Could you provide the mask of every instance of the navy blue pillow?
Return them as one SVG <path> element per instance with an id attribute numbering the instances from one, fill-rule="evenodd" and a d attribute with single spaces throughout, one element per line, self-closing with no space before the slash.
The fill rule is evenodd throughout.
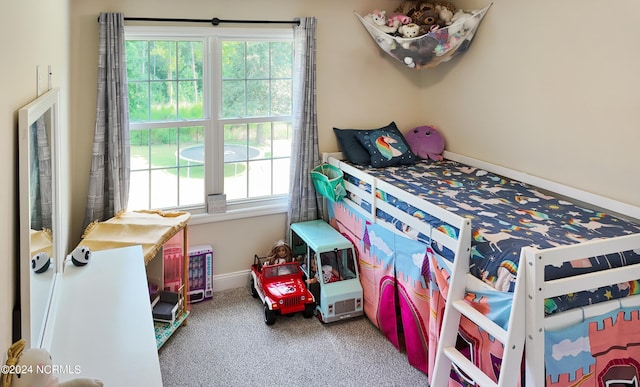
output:
<path id="1" fill-rule="evenodd" d="M 373 130 L 357 132 L 356 139 L 365 147 L 370 155 L 370 164 L 374 167 L 385 167 L 399 165 L 411 165 L 416 163 L 417 159 L 410 149 L 403 136 L 394 123 L 393 127 L 389 127 Z"/>
<path id="2" fill-rule="evenodd" d="M 365 130 L 357 129 L 341 129 L 333 127 L 333 129 L 335 134 L 341 151 L 346 159 L 353 164 L 362 165 L 369 165 L 371 162 L 371 156 L 369 152 L 356 137 L 360 133 L 378 129 L 369 129 Z M 395 122 L 391 122 L 390 124 L 379 129 L 393 128 L 397 129 Z"/>

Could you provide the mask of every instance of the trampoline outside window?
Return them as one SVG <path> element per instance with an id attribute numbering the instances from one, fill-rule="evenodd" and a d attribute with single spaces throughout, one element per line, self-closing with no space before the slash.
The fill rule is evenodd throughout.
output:
<path id="1" fill-rule="evenodd" d="M 289 185 L 292 125 L 292 33 L 290 28 L 245 31 L 239 29 L 235 31 L 213 29 L 209 32 L 180 27 L 157 29 L 139 27 L 126 29 L 126 52 L 129 98 L 131 154 L 131 183 L 128 209 L 188 210 L 195 213 L 206 211 L 207 194 L 225 193 L 228 206 L 237 203 L 259 206 L 267 201 L 286 197 Z"/>

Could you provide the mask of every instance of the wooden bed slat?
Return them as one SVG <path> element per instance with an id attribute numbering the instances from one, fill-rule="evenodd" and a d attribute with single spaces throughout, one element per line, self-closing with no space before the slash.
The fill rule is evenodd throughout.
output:
<path id="1" fill-rule="evenodd" d="M 635 264 L 616 268 L 553 280 L 545 281 L 542 294 L 544 298 L 550 298 L 576 292 L 583 291 L 635 280 L 640 278 L 640 264 Z"/>

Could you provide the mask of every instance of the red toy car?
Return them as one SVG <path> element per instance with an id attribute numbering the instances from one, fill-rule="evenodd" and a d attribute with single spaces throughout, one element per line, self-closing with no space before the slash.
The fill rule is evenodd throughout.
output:
<path id="1" fill-rule="evenodd" d="M 250 290 L 253 297 L 261 299 L 264 307 L 264 322 L 268 325 L 273 325 L 278 314 L 287 315 L 302 311 L 305 318 L 312 317 L 316 306 L 314 297 L 306 286 L 303 273 L 298 262 L 269 265 L 265 265 L 266 257 L 260 257 L 256 255 L 250 271 Z"/>

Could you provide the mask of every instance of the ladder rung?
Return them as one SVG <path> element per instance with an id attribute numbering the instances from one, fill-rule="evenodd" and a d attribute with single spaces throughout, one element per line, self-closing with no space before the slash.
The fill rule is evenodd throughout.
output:
<path id="1" fill-rule="evenodd" d="M 460 313 L 468 318 L 477 325 L 499 341 L 505 345 L 507 338 L 507 331 L 501 327 L 463 300 L 453 301 L 452 304 Z"/>
<path id="2" fill-rule="evenodd" d="M 482 387 L 497 387 L 498 385 L 463 355 L 453 347 L 445 347 L 443 350 L 443 354 L 445 355 L 477 384 Z"/>

